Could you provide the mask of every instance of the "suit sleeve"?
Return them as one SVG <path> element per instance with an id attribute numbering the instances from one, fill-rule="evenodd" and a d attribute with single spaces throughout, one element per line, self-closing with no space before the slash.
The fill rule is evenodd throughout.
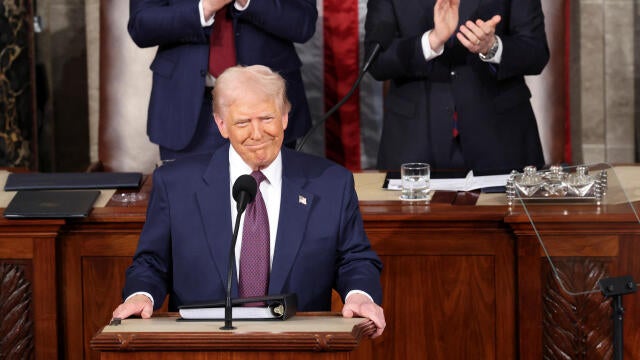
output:
<path id="1" fill-rule="evenodd" d="M 360 213 L 358 200 L 352 176 L 349 176 L 343 189 L 343 201 L 341 205 L 341 211 L 340 240 L 338 252 L 336 289 L 344 301 L 348 292 L 352 290 L 361 290 L 370 295 L 377 304 L 382 304 L 382 292 L 380 280 L 380 274 L 382 267 L 382 263 L 372 248 L 364 230 L 362 218 Z"/>
<path id="2" fill-rule="evenodd" d="M 123 298 L 127 297 L 135 292 L 143 291 L 151 294 L 154 300 L 154 308 L 159 308 L 162 304 L 170 286 L 171 260 L 171 244 L 170 213 L 166 187 L 162 180 L 162 176 L 156 171 L 153 177 L 153 186 L 147 212 L 147 218 L 139 239 L 138 246 L 132 263 L 127 270 Z"/>
<path id="3" fill-rule="evenodd" d="M 497 33 L 503 42 L 503 52 L 497 75 L 498 79 L 503 79 L 528 75 L 537 75 L 543 70 L 547 63 L 550 55 L 545 31 L 544 18 L 540 0 L 510 1 L 509 15 L 498 24 Z"/>
<path id="4" fill-rule="evenodd" d="M 208 41 L 206 36 L 211 27 L 203 28 L 200 22 L 200 17 L 197 0 L 180 2 L 165 0 L 130 0 L 130 12 L 128 24 L 128 31 L 133 41 L 140 47 L 148 47 L 187 43 L 204 43 Z"/>
<path id="5" fill-rule="evenodd" d="M 415 34 L 405 35 L 400 34 L 398 20 L 395 15 L 396 11 L 390 0 L 369 0 L 367 4 L 368 8 L 365 23 L 365 47 L 366 57 L 370 55 L 375 45 L 380 39 L 375 38 L 376 34 L 392 36 L 388 34 L 381 34 L 380 31 L 393 32 L 391 42 L 378 56 L 371 66 L 370 73 L 377 80 L 382 81 L 390 79 L 407 77 L 412 78 L 427 76 L 430 66 L 425 59 L 421 46 L 420 39 L 427 28 Z"/>
<path id="6" fill-rule="evenodd" d="M 316 23 L 318 15 L 316 1 L 312 0 L 252 0 L 247 8 L 243 11 L 238 11 L 234 9 L 233 14 L 239 19 L 251 23 L 264 31 L 282 39 L 298 43 L 303 43 L 309 40 L 315 34 Z"/>

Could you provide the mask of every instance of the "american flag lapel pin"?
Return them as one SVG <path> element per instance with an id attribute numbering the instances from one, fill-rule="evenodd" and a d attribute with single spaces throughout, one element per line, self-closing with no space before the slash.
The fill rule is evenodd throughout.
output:
<path id="1" fill-rule="evenodd" d="M 307 205 L 307 201 L 306 197 L 305 197 L 301 195 L 299 195 L 298 200 L 300 204 Z"/>

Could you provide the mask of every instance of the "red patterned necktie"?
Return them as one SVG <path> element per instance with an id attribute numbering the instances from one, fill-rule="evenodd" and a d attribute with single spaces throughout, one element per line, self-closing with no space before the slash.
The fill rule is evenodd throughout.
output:
<path id="1" fill-rule="evenodd" d="M 209 73 L 217 78 L 226 68 L 236 65 L 236 57 L 232 21 L 228 15 L 228 8 L 226 6 L 216 11 L 213 26 L 210 36 L 209 67 Z"/>
<path id="2" fill-rule="evenodd" d="M 260 183 L 267 178 L 259 171 L 255 171 L 251 174 L 258 184 L 258 190 L 254 201 L 247 206 L 244 219 L 242 243 L 241 247 L 239 281 L 239 294 L 240 298 L 266 295 L 268 289 L 270 262 L 270 242 L 268 217 L 263 197 L 259 189 Z M 246 306 L 258 306 L 263 305 L 263 303 L 251 303 Z"/>

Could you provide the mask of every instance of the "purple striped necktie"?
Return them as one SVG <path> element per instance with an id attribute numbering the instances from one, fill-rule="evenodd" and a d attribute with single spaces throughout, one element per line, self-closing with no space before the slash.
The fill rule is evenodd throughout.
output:
<path id="1" fill-rule="evenodd" d="M 262 181 L 266 179 L 263 173 L 259 171 L 255 171 L 251 174 L 258 184 L 258 190 L 254 201 L 247 206 L 244 220 L 240 259 L 239 286 L 239 294 L 240 298 L 266 295 L 268 289 L 270 262 L 270 242 L 268 217 L 263 197 L 259 188 Z M 260 306 L 264 303 L 252 303 L 245 306 Z"/>

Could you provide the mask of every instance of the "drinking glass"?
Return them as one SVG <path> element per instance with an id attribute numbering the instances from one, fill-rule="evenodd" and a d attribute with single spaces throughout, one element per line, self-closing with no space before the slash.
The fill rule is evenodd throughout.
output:
<path id="1" fill-rule="evenodd" d="M 414 201 L 419 200 L 427 200 L 430 186 L 430 165 L 426 163 L 406 163 L 401 165 L 401 174 L 402 190 L 401 199 L 404 200 Z"/>

